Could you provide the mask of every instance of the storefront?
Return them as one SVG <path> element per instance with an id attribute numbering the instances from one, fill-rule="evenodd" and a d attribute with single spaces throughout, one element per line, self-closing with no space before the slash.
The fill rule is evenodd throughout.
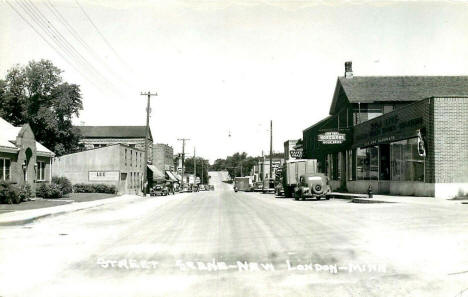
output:
<path id="1" fill-rule="evenodd" d="M 351 62 L 346 62 L 345 76 L 338 78 L 330 110 L 330 115 L 303 131 L 304 157 L 308 159 L 317 159 L 319 171 L 329 175 L 333 191 L 345 191 L 355 193 L 367 193 L 370 186 L 374 193 L 401 195 L 428 196 L 449 198 L 468 191 L 468 76 L 405 76 L 383 77 L 361 77 L 352 75 Z"/>

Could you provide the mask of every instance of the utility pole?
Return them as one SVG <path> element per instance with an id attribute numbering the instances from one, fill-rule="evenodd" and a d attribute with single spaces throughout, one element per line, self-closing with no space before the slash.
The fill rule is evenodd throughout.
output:
<path id="1" fill-rule="evenodd" d="M 181 185 L 181 189 L 183 189 L 184 181 L 184 166 L 185 150 L 185 142 L 191 140 L 186 138 L 180 138 L 182 139 L 178 139 L 178 141 L 182 141 L 182 172 Z"/>
<path id="2" fill-rule="evenodd" d="M 203 167 L 204 160 L 202 158 L 201 167 L 201 184 L 203 184 L 203 178 L 204 174 Z"/>
<path id="3" fill-rule="evenodd" d="M 193 158 L 194 166 L 194 187 L 196 184 L 196 156 L 195 145 L 194 147 L 194 154 Z"/>
<path id="4" fill-rule="evenodd" d="M 143 176 L 143 180 L 144 186 L 143 193 L 145 197 L 148 191 L 147 169 L 148 159 L 148 144 L 149 124 L 150 104 L 150 100 L 151 96 L 157 96 L 157 93 L 152 93 L 149 91 L 145 93 L 143 92 L 142 91 L 140 95 L 145 96 L 147 96 L 147 100 L 146 119 L 145 140 L 144 162 Z"/>
<path id="5" fill-rule="evenodd" d="M 273 154 L 272 145 L 272 119 L 270 122 L 270 170 L 269 177 L 271 181 L 272 178 L 272 152 Z"/>

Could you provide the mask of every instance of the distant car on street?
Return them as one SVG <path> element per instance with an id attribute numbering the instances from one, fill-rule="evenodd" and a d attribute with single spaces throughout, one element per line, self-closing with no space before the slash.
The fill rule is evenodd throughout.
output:
<path id="1" fill-rule="evenodd" d="M 205 185 L 201 184 L 203 185 L 199 185 L 199 191 L 206 191 Z"/>
<path id="2" fill-rule="evenodd" d="M 150 196 L 167 196 L 169 192 L 167 186 L 157 185 L 153 187 L 150 192 Z"/>
<path id="3" fill-rule="evenodd" d="M 275 195 L 278 196 L 284 196 L 284 189 L 282 183 L 277 183 L 277 185 L 275 187 Z"/>
<path id="4" fill-rule="evenodd" d="M 215 189 L 214 185 L 209 185 L 209 190 L 214 191 Z"/>
<path id="5" fill-rule="evenodd" d="M 259 181 L 260 182 L 255 182 L 253 187 L 253 191 L 256 192 L 262 192 L 263 190 L 263 182 Z"/>

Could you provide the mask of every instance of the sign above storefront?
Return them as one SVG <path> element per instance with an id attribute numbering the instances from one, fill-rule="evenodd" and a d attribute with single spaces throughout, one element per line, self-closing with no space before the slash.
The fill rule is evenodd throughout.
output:
<path id="1" fill-rule="evenodd" d="M 319 134 L 318 137 L 318 141 L 322 143 L 323 144 L 341 144 L 346 141 L 346 134 L 338 132 L 324 132 L 326 133 Z"/>

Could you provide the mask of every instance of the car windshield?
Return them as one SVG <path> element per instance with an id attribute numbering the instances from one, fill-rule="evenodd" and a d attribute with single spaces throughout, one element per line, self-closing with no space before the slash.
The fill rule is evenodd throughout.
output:
<path id="1" fill-rule="evenodd" d="M 315 176 L 313 177 L 309 177 L 308 180 L 311 181 L 321 181 L 321 177 Z"/>

